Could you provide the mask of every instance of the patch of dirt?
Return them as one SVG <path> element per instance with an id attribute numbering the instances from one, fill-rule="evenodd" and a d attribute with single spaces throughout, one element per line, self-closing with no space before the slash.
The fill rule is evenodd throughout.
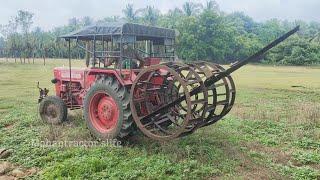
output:
<path id="1" fill-rule="evenodd" d="M 4 113 L 8 111 L 7 109 L 0 109 L 0 113 Z"/>
<path id="2" fill-rule="evenodd" d="M 309 166 L 311 166 L 311 167 L 320 171 L 320 164 L 313 164 Z"/>
<path id="3" fill-rule="evenodd" d="M 0 175 L 4 175 L 9 172 L 11 171 L 12 167 L 12 165 L 8 162 L 3 162 L 1 163 L 0 164 Z"/>
<path id="4" fill-rule="evenodd" d="M 9 129 L 8 130 L 13 128 L 14 126 L 14 124 L 8 124 L 4 126 L 5 129 Z"/>
<path id="5" fill-rule="evenodd" d="M 0 176 L 0 180 L 13 180 L 18 179 L 12 176 L 8 176 L 4 175 L 5 176 Z"/>
<path id="6" fill-rule="evenodd" d="M 21 178 L 25 176 L 25 173 L 19 168 L 15 169 L 10 172 L 10 175 L 15 176 L 13 177 Z"/>
<path id="7" fill-rule="evenodd" d="M 14 180 L 28 177 L 29 176 L 35 175 L 38 171 L 38 170 L 39 169 L 33 168 L 28 169 L 22 168 L 9 162 L 3 161 L 4 162 L 0 162 L 0 180 Z"/>
<path id="8" fill-rule="evenodd" d="M 267 167 L 257 163 L 252 160 L 251 159 L 246 153 L 241 151 L 238 147 L 233 146 L 233 145 L 228 143 L 224 143 L 223 149 L 228 155 L 228 156 L 236 159 L 240 161 L 240 164 L 236 168 L 234 174 L 235 179 L 283 179 L 283 176 L 282 176 L 276 172 L 271 169 Z M 213 177 L 215 178 L 210 178 L 213 179 L 224 179 L 224 177 Z M 225 178 L 229 179 L 229 176 Z"/>
<path id="9" fill-rule="evenodd" d="M 241 152 L 243 161 L 241 161 L 241 163 L 237 170 L 239 172 L 238 175 L 244 177 L 244 179 L 283 179 L 283 176 L 282 176 L 276 172 L 269 168 L 265 166 L 252 161 L 250 157 L 244 153 L 242 153 Z"/>
<path id="10" fill-rule="evenodd" d="M 247 144 L 247 146 L 252 150 L 258 152 L 263 152 L 263 153 L 271 155 L 274 158 L 272 159 L 275 163 L 280 164 L 288 164 L 289 160 L 290 162 L 292 152 L 288 151 L 281 151 L 281 148 L 277 147 L 278 148 L 272 147 L 264 146 L 256 142 L 252 142 Z"/>

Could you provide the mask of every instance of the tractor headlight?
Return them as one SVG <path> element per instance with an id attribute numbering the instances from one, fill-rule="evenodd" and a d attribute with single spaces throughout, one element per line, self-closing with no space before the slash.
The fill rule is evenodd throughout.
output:
<path id="1" fill-rule="evenodd" d="M 50 81 L 54 84 L 58 82 L 58 79 L 55 78 Z"/>

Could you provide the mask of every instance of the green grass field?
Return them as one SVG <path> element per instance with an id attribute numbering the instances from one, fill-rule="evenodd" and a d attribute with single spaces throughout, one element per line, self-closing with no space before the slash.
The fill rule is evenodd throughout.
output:
<path id="1" fill-rule="evenodd" d="M 197 178 L 208 179 L 320 179 L 320 67 L 278 67 L 255 65 L 248 65 L 234 74 L 237 90 L 237 96 L 234 108 L 226 118 L 211 126 L 201 129 L 189 136 L 169 142 L 155 142 L 138 134 L 121 147 L 104 146 L 91 148 L 79 147 L 35 147 L 32 142 L 41 140 L 60 141 L 87 141 L 94 140 L 87 129 L 80 111 L 70 113 L 69 121 L 59 126 L 50 126 L 40 121 L 37 108 L 38 91 L 35 83 L 40 80 L 40 86 L 50 88 L 50 94 L 54 94 L 53 87 L 50 81 L 53 75 L 52 68 L 56 66 L 68 66 L 68 60 L 47 60 L 47 66 L 42 66 L 42 60 L 36 60 L 35 64 L 25 64 L 15 63 L 11 60 L 0 59 L 0 148 L 8 148 L 13 150 L 12 155 L 5 160 L 24 168 L 36 167 L 38 173 L 27 178 L 63 179 L 68 178 L 72 179 L 87 178 L 99 179 L 104 178 L 119 179 L 162 179 L 166 178 L 175 179 L 192 179 Z M 83 61 L 73 61 L 74 66 L 83 65 Z"/>

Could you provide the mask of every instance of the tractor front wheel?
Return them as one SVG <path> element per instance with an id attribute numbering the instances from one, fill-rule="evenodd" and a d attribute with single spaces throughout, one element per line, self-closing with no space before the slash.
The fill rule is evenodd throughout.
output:
<path id="1" fill-rule="evenodd" d="M 86 95 L 84 102 L 84 117 L 86 121 L 88 127 L 91 132 L 95 136 L 101 139 L 105 140 L 107 139 L 122 138 L 130 133 L 131 126 L 132 124 L 131 113 L 129 110 L 129 103 L 128 94 L 125 88 L 120 86 L 116 79 L 109 77 L 106 78 L 102 77 L 90 88 Z"/>
<path id="2" fill-rule="evenodd" d="M 60 97 L 56 96 L 47 96 L 49 97 L 45 97 L 41 102 L 39 106 L 39 111 L 41 119 L 45 122 L 51 124 L 59 124 L 66 120 L 67 118 L 67 107 L 65 103 Z"/>

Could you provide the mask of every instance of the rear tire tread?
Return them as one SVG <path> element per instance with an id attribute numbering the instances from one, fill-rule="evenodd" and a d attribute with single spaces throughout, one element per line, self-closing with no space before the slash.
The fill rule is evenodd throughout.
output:
<path id="1" fill-rule="evenodd" d="M 104 84 L 111 87 L 117 95 L 121 102 L 121 103 L 123 110 L 123 123 L 120 132 L 118 136 L 120 138 L 124 138 L 130 134 L 133 130 L 133 120 L 129 103 L 129 97 L 130 95 L 126 88 L 120 85 L 117 79 L 109 76 L 99 76 L 101 77 L 97 77 L 97 81 L 95 82 L 99 83 Z"/>

